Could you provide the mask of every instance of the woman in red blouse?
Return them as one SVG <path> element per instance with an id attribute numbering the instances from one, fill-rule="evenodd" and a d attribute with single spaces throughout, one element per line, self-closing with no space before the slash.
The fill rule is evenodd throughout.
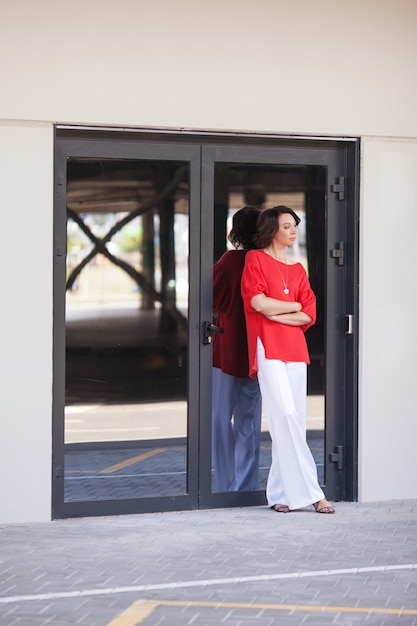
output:
<path id="1" fill-rule="evenodd" d="M 225 252 L 214 266 L 213 287 L 213 308 L 216 318 L 216 324 L 224 330 L 223 334 L 215 333 L 213 337 L 212 402 L 212 458 L 216 491 L 253 490 L 259 487 L 258 475 L 260 444 L 261 406 L 261 398 L 258 381 L 249 377 L 248 353 L 245 318 L 240 286 L 242 272 L 247 251 L 253 247 L 253 242 L 259 210 L 252 207 L 245 207 L 235 213 L 229 239 L 236 249 Z"/>
<path id="2" fill-rule="evenodd" d="M 246 258 L 241 282 L 247 328 L 250 376 L 258 379 L 272 442 L 272 460 L 266 491 L 268 505 L 277 512 L 286 512 L 313 504 L 318 513 L 334 513 L 334 509 L 326 499 L 318 482 L 316 466 L 306 440 L 306 407 L 307 365 L 310 361 L 304 333 L 316 320 L 316 300 L 303 266 L 288 259 L 286 255 L 286 248 L 292 246 L 296 239 L 296 229 L 300 219 L 291 208 L 279 206 L 263 210 L 258 219 L 255 243 L 259 249 L 249 251 Z"/>

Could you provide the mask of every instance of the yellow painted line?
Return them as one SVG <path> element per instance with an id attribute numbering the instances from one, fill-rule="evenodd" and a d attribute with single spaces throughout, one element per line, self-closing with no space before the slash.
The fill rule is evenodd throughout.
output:
<path id="1" fill-rule="evenodd" d="M 147 600 L 142 600 L 134 603 L 125 611 L 120 615 L 110 622 L 107 626 L 135 626 L 152 613 L 152 611 L 161 603 Z"/>
<path id="2" fill-rule="evenodd" d="M 99 474 L 108 474 L 119 470 L 127 467 L 134 464 L 151 457 L 162 453 L 167 450 L 163 448 L 157 448 L 146 453 L 136 456 L 114 465 L 108 467 L 100 471 Z"/>
<path id="3" fill-rule="evenodd" d="M 125 611 L 106 626 L 137 626 L 146 617 L 151 614 L 153 610 L 159 606 L 213 607 L 219 609 L 224 608 L 249 609 L 279 611 L 323 612 L 377 614 L 383 614 L 400 616 L 405 615 L 417 615 L 417 609 L 384 608 L 372 607 L 323 606 L 311 605 L 271 604 L 256 604 L 225 602 L 169 601 L 161 601 L 139 600 L 134 603 Z"/>

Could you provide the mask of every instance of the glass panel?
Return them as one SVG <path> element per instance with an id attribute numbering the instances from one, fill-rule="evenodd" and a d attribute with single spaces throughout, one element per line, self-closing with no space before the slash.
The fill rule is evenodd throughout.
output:
<path id="1" fill-rule="evenodd" d="M 226 250 L 233 248 L 227 238 L 231 228 L 234 213 L 241 208 L 248 205 L 263 209 L 279 205 L 285 205 L 293 209 L 301 219 L 296 243 L 292 249 L 288 249 L 288 255 L 304 264 L 317 299 L 317 322 L 306 334 L 312 364 L 308 368 L 307 426 L 307 439 L 316 462 L 320 484 L 324 484 L 325 375 L 325 229 L 325 208 L 326 168 L 317 166 L 266 166 L 217 163 L 215 167 L 214 265 Z M 213 401 L 212 491 L 226 491 L 226 481 L 219 480 L 215 473 L 228 472 L 238 474 L 238 457 L 244 455 L 244 451 L 236 452 L 237 440 L 234 419 L 223 411 L 221 431 L 218 424 L 219 418 L 216 414 L 216 388 L 214 388 Z M 262 410 L 259 459 L 259 488 L 265 490 L 271 459 L 270 439 L 265 417 Z M 228 421 L 232 423 L 232 433 L 227 454 L 224 444 Z M 229 490 L 236 490 L 236 481 L 228 480 Z M 214 371 L 213 384 L 218 385 L 218 372 Z M 253 460 L 253 448 L 248 455 Z M 222 451 L 219 442 L 224 442 Z"/>
<path id="2" fill-rule="evenodd" d="M 69 159 L 67 170 L 67 257 L 66 340 L 65 478 L 65 501 L 74 501 L 180 495 L 187 493 L 187 360 L 189 179 L 189 164 L 173 162 L 101 159 Z"/>

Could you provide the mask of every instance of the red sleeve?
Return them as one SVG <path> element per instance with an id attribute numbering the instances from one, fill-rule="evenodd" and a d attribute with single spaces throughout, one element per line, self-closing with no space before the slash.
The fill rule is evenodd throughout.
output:
<path id="1" fill-rule="evenodd" d="M 254 296 L 262 293 L 267 295 L 267 285 L 261 266 L 258 255 L 253 251 L 249 251 L 246 256 L 244 270 L 243 270 L 241 286 L 243 299 L 246 307 L 251 308 L 251 301 Z"/>
<path id="2" fill-rule="evenodd" d="M 301 326 L 301 328 L 304 332 L 315 323 L 316 319 L 316 298 L 314 293 L 310 285 L 306 272 L 303 270 L 302 278 L 301 278 L 298 297 L 298 301 L 302 304 L 302 310 L 311 317 L 312 321 L 308 324 Z"/>

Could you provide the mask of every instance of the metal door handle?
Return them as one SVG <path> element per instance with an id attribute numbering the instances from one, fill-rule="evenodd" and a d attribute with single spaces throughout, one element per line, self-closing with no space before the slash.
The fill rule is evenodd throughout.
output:
<path id="1" fill-rule="evenodd" d="M 224 329 L 208 321 L 204 321 L 203 324 L 203 343 L 207 345 L 207 344 L 211 344 L 212 340 L 213 333 L 216 332 L 223 334 L 224 333 Z"/>
<path id="2" fill-rule="evenodd" d="M 349 314 L 345 315 L 345 333 L 346 335 L 350 335 L 353 334 L 353 315 Z"/>

